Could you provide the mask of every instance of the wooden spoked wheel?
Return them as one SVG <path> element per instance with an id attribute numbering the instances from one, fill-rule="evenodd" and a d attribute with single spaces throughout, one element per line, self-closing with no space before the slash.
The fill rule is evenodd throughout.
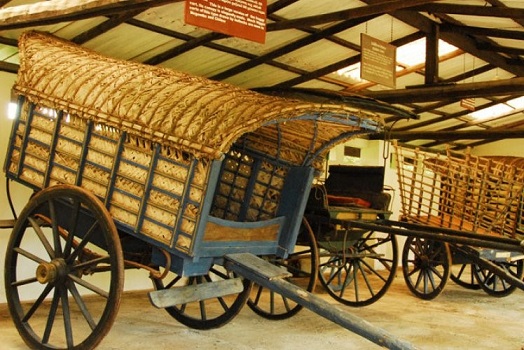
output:
<path id="1" fill-rule="evenodd" d="M 340 246 L 338 251 L 328 247 L 326 254 L 324 249 L 320 249 L 320 261 L 319 274 L 321 283 L 334 299 L 346 305 L 358 307 L 369 305 L 380 299 L 386 292 L 394 279 L 398 263 L 398 247 L 395 235 L 376 231 L 364 231 L 351 234 L 359 237 L 347 243 L 344 247 Z"/>
<path id="2" fill-rule="evenodd" d="M 5 264 L 5 290 L 10 314 L 22 338 L 31 349 L 94 349 L 111 328 L 119 308 L 124 278 L 124 268 L 122 251 L 114 222 L 103 205 L 92 193 L 75 186 L 61 185 L 44 189 L 32 197 L 21 213 L 13 229 L 7 248 Z"/>
<path id="3" fill-rule="evenodd" d="M 307 291 L 312 292 L 315 288 L 318 272 L 318 250 L 314 234 L 307 220 L 303 219 L 294 252 L 284 259 L 273 256 L 263 257 L 270 262 L 278 266 L 285 268 L 292 275 L 285 280 L 294 284 Z M 303 308 L 303 306 L 282 295 L 277 293 L 262 286 L 254 284 L 248 302 L 248 306 L 257 314 L 265 318 L 273 320 L 279 320 L 288 318 L 293 316 Z"/>
<path id="4" fill-rule="evenodd" d="M 481 288 L 475 276 L 474 271 L 474 264 L 465 263 L 463 264 L 453 265 L 452 270 L 450 275 L 450 279 L 457 284 L 462 287 L 473 290 L 477 290 Z"/>
<path id="5" fill-rule="evenodd" d="M 174 318 L 181 323 L 191 328 L 203 330 L 217 328 L 226 324 L 234 318 L 240 311 L 245 304 L 250 292 L 252 283 L 248 279 L 243 279 L 243 291 L 232 295 L 222 296 L 168 307 L 164 309 Z M 161 279 L 152 278 L 153 284 L 156 290 L 159 290 L 211 283 L 236 277 L 232 272 L 226 270 L 223 266 L 214 264 L 210 269 L 207 274 L 197 276 L 185 277 L 169 272 L 165 278 Z"/>
<path id="6" fill-rule="evenodd" d="M 408 287 L 413 294 L 420 298 L 428 300 L 433 299 L 441 293 L 449 278 L 451 271 L 451 255 L 449 247 L 447 243 L 416 237 L 409 236 L 406 240 L 403 250 L 402 257 L 402 265 L 404 279 Z"/>
<path id="7" fill-rule="evenodd" d="M 492 296 L 499 297 L 504 297 L 510 295 L 518 287 L 510 283 L 493 272 L 487 269 L 483 268 L 476 264 L 473 264 L 473 270 L 475 277 L 483 291 Z M 493 262 L 499 267 L 509 276 L 512 276 L 520 280 L 522 280 L 524 272 L 524 260 L 517 260 L 512 262 Z"/>

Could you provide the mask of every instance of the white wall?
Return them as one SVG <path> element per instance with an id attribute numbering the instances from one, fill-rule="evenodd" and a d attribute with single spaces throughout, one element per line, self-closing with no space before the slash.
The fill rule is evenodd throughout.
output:
<path id="1" fill-rule="evenodd" d="M 338 145 L 330 151 L 329 162 L 330 165 L 349 165 L 372 166 L 385 166 L 385 174 L 384 185 L 395 189 L 398 187 L 396 169 L 392 164 L 391 154 L 393 151 L 393 147 L 388 146 L 384 147 L 384 141 L 376 140 L 371 141 L 363 139 L 354 139 L 342 144 Z M 344 157 L 344 147 L 345 145 L 362 149 L 361 150 L 361 159 L 348 159 L 348 157 Z M 392 208 L 393 214 L 391 218 L 396 220 L 398 218 L 400 206 L 400 201 L 398 191 L 394 190 L 392 194 Z M 384 159 L 384 154 L 386 154 L 386 159 Z"/>
<path id="2" fill-rule="evenodd" d="M 475 147 L 471 150 L 472 154 L 480 156 L 513 156 L 524 157 L 524 140 L 520 139 L 508 139 L 495 142 L 480 146 Z"/>
<path id="3" fill-rule="evenodd" d="M 5 162 L 5 157 L 10 135 L 12 121 L 8 119 L 7 113 L 8 109 L 8 105 L 11 95 L 11 88 L 15 81 L 16 75 L 3 72 L 0 72 L 0 161 L 3 170 Z M 0 290 L 0 302 L 5 302 L 4 275 L 3 276 L 4 269 L 5 251 L 11 229 L 0 229 L 0 281 L 1 285 Z M 10 186 L 11 195 L 18 214 L 27 201 L 31 192 L 28 188 L 11 181 Z M 0 175 L 0 220 L 13 219 L 7 200 L 6 187 L 6 180 L 4 170 Z"/>

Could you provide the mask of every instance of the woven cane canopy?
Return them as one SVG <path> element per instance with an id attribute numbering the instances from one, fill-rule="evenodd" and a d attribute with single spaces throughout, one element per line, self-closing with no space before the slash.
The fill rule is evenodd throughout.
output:
<path id="1" fill-rule="evenodd" d="M 292 153 L 312 154 L 316 157 L 326 152 L 333 144 L 346 139 L 357 133 L 371 132 L 380 128 L 380 116 L 362 109 L 342 104 L 316 103 L 267 95 L 167 69 L 105 57 L 74 44 L 45 33 L 31 31 L 23 34 L 20 39 L 20 70 L 14 90 L 34 102 L 103 124 L 189 152 L 199 157 L 214 159 L 228 151 L 233 143 L 247 133 L 251 141 L 263 147 L 269 147 L 277 154 L 283 146 Z"/>

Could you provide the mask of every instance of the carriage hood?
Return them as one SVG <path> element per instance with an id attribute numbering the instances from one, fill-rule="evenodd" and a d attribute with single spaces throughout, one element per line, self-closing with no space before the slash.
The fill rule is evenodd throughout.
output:
<path id="1" fill-rule="evenodd" d="M 382 124 L 380 116 L 374 112 L 345 104 L 319 103 L 273 96 L 239 88 L 228 84 L 191 75 L 165 68 L 111 58 L 107 57 L 46 33 L 30 31 L 20 36 L 20 67 L 14 91 L 32 101 L 136 135 L 186 151 L 198 157 L 213 159 L 220 158 L 239 138 L 249 135 L 250 142 L 265 149 L 267 153 L 286 158 L 294 163 L 312 163 L 314 159 L 324 155 L 333 144 L 346 140 L 356 134 L 379 131 Z"/>

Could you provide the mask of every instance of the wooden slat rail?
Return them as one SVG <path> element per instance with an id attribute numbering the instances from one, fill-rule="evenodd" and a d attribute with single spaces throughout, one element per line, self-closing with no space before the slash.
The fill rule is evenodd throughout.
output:
<path id="1" fill-rule="evenodd" d="M 240 278 L 230 279 L 217 281 L 195 285 L 191 285 L 170 289 L 165 289 L 153 291 L 149 293 L 150 302 L 157 308 L 165 308 L 188 303 L 214 298 L 221 297 L 242 292 L 243 288 L 242 282 Z"/>
<path id="2" fill-rule="evenodd" d="M 13 219 L 8 219 L 4 220 L 0 220 L 0 229 L 9 229 L 13 228 L 15 224 L 15 220 Z"/>

